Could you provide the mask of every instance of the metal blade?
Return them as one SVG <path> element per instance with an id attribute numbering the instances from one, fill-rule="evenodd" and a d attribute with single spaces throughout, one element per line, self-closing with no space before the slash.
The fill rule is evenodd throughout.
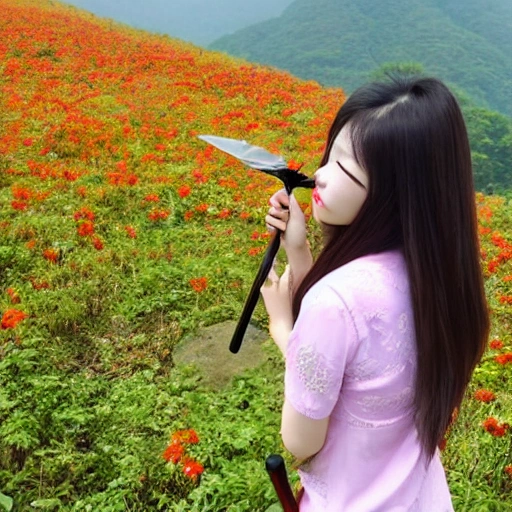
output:
<path id="1" fill-rule="evenodd" d="M 248 166 L 255 169 L 265 171 L 274 171 L 288 168 L 286 161 L 281 156 L 275 155 L 258 146 L 252 145 L 243 140 L 222 137 L 210 135 L 199 135 L 200 139 L 214 146 L 224 152 L 240 160 Z"/>

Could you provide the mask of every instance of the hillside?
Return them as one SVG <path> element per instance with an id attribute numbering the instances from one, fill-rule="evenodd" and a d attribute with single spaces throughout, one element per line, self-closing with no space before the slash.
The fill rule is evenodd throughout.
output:
<path id="1" fill-rule="evenodd" d="M 392 0 L 385 2 L 369 0 L 296 0 L 278 18 L 257 24 L 215 41 L 209 47 L 256 62 L 264 63 L 287 70 L 300 77 L 317 80 L 324 85 L 343 85 L 349 92 L 366 80 L 372 70 L 387 62 L 420 62 L 427 72 L 436 75 L 466 91 L 482 105 L 512 116 L 512 31 L 512 4 L 507 0 L 472 0 L 463 3 L 458 0 Z"/>
<path id="2" fill-rule="evenodd" d="M 263 464 L 268 454 L 284 452 L 279 433 L 283 392 L 282 352 L 269 339 L 256 346 L 264 362 L 224 383 L 209 384 L 195 365 L 180 364 L 176 354 L 185 344 L 210 357 L 209 341 L 197 332 L 237 321 L 269 240 L 264 221 L 270 195 L 281 186 L 274 178 L 248 168 L 197 139 L 206 133 L 246 139 L 303 165 L 308 176 L 315 172 L 329 122 L 345 97 L 342 89 L 327 89 L 284 73 L 214 53 L 176 40 L 118 25 L 50 0 L 1 0 L 0 5 L 0 397 L 0 511 L 60 511 L 265 512 L 277 499 Z M 503 510 L 511 508 L 512 472 L 509 449 L 512 418 L 512 226 L 512 203 L 506 197 L 476 195 L 482 263 L 493 321 L 492 339 L 473 379 L 458 420 L 447 435 L 443 457 L 456 511 Z M 238 355 L 220 351 L 216 370 L 246 357 L 247 339 Z M 266 329 L 268 320 L 260 304 L 253 314 L 253 325 Z M 311 221 L 310 242 L 315 254 L 323 237 Z M 296 195 L 309 218 L 310 191 L 297 191 Z M 299 478 L 288 465 L 292 484 Z"/>
<path id="3" fill-rule="evenodd" d="M 292 0 L 260 0 L 256 3 L 249 0 L 217 0 L 213 2 L 209 0 L 173 0 L 171 4 L 166 0 L 108 0 L 67 0 L 67 3 L 87 10 L 102 17 L 107 17 L 134 27 L 165 34 L 204 46 L 220 37 L 255 23 L 278 16 Z"/>

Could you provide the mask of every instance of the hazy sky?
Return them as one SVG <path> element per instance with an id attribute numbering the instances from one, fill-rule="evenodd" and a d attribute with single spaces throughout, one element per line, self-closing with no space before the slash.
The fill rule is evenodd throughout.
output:
<path id="1" fill-rule="evenodd" d="M 279 16 L 282 12 L 294 0 L 137 0 L 61 0 L 67 3 L 82 8 L 100 16 L 110 18 L 140 28 L 156 32 L 163 33 L 204 46 L 212 42 L 219 37 L 260 21 Z"/>

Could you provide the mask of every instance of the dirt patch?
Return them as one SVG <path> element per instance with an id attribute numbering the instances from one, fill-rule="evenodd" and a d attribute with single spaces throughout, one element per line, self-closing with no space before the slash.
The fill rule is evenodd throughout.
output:
<path id="1" fill-rule="evenodd" d="M 236 322 L 229 321 L 204 328 L 193 337 L 185 339 L 178 344 L 174 352 L 174 361 L 179 365 L 192 365 L 196 367 L 201 376 L 203 382 L 206 386 L 219 389 L 228 384 L 232 377 L 239 374 L 248 369 L 258 366 L 267 360 L 268 356 L 261 346 L 262 342 L 268 339 L 268 333 L 260 330 L 251 325 L 248 326 L 240 351 L 236 354 L 229 352 L 229 345 L 236 326 Z"/>

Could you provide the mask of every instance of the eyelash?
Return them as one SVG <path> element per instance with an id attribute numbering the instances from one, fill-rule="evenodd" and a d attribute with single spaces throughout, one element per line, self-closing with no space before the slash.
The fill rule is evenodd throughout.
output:
<path id="1" fill-rule="evenodd" d="M 345 169 L 339 161 L 336 161 L 337 165 L 341 168 L 342 171 L 346 173 L 349 178 L 353 180 L 353 181 L 364 189 L 366 190 L 366 187 L 346 169 Z"/>

